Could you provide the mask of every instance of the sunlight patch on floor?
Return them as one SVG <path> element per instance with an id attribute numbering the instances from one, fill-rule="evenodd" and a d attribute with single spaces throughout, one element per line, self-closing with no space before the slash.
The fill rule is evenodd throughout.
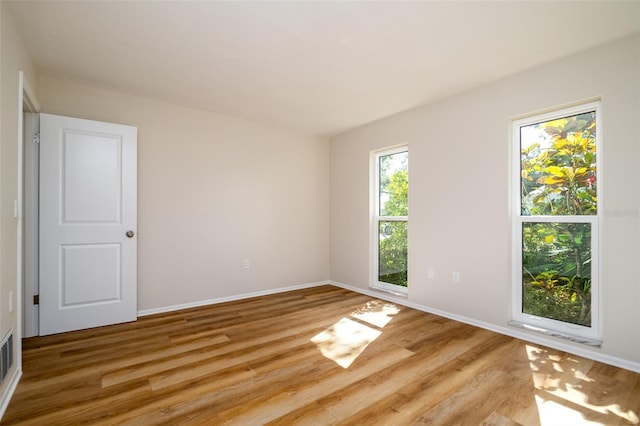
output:
<path id="1" fill-rule="evenodd" d="M 541 426 L 564 424 L 569 425 L 599 425 L 603 423 L 588 421 L 583 414 L 585 411 L 598 416 L 613 416 L 622 419 L 631 424 L 640 424 L 640 419 L 636 413 L 631 410 L 625 411 L 618 403 L 598 405 L 589 402 L 588 394 L 582 391 L 587 387 L 598 387 L 598 382 L 587 374 L 591 364 L 585 366 L 583 362 L 570 356 L 564 358 L 556 354 L 550 354 L 547 350 L 531 345 L 525 345 L 530 365 L 533 383 L 536 389 L 535 397 Z M 583 408 L 582 412 L 572 407 L 578 406 Z M 566 405 L 560 402 L 566 400 Z"/>
<path id="2" fill-rule="evenodd" d="M 586 420 L 581 413 L 566 406 L 553 401 L 547 400 L 537 394 L 535 397 L 538 409 L 540 422 L 541 426 L 552 425 L 596 425 L 601 426 L 602 424 L 598 422 L 591 422 Z"/>
<path id="3" fill-rule="evenodd" d="M 400 310 L 396 305 L 375 300 L 367 302 L 364 307 L 353 312 L 350 316 L 373 325 L 379 328 L 383 328 L 392 320 L 394 316 L 398 314 Z"/>
<path id="4" fill-rule="evenodd" d="M 382 333 L 381 329 L 385 327 L 400 311 L 398 307 L 390 303 L 375 300 L 371 300 L 351 313 L 349 319 L 346 316 L 309 340 L 318 346 L 323 356 L 332 360 L 345 369 L 349 368 L 359 355 L 366 349 L 368 345 L 379 337 Z M 364 323 L 370 324 L 370 326 L 365 325 Z"/>
<path id="5" fill-rule="evenodd" d="M 614 415 L 626 420 L 631 424 L 639 424 L 640 420 L 636 414 L 632 411 L 623 411 L 619 404 L 612 404 L 599 406 L 597 405 L 590 404 L 585 394 L 579 390 L 580 386 L 566 385 L 566 390 L 562 389 L 562 387 L 557 387 L 554 389 L 544 391 L 559 399 L 564 400 L 580 406 L 592 411 L 605 415 Z M 543 417 L 542 412 L 540 409 L 540 404 L 538 404 L 541 420 Z M 575 413 L 579 414 L 576 410 L 572 410 L 567 407 L 563 407 L 567 410 L 573 411 Z M 548 424 L 558 424 L 551 422 L 549 423 L 542 423 L 543 425 Z M 582 424 L 592 424 L 590 423 L 583 423 L 587 421 L 584 419 Z M 541 396 L 536 396 L 537 400 Z M 568 425 L 573 423 L 564 423 Z M 547 403 L 553 401 L 545 401 Z M 553 411 L 558 411 L 554 409 Z M 601 423 L 593 423 L 597 424 Z"/>
<path id="6" fill-rule="evenodd" d="M 379 336 L 382 332 L 347 318 L 343 318 L 330 327 L 312 338 L 311 341 L 315 343 L 325 357 L 332 360 L 345 369 L 349 367 L 361 353 L 365 350 L 367 346 Z"/>

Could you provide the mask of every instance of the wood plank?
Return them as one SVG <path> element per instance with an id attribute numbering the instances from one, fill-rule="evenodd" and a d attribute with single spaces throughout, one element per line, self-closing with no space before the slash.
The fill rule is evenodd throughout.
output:
<path id="1" fill-rule="evenodd" d="M 275 396 L 256 405 L 235 407 L 219 414 L 219 418 L 223 420 L 225 424 L 235 425 L 262 424 L 280 417 L 293 410 L 303 407 L 318 398 L 329 394 L 342 387 L 362 380 L 378 370 L 402 361 L 414 354 L 406 349 L 394 347 L 381 350 L 375 357 L 371 357 L 366 363 L 362 362 L 352 368 L 341 371 L 334 369 L 331 373 L 321 377 L 315 377 L 311 380 L 307 379 L 288 386 Z"/>
<path id="2" fill-rule="evenodd" d="M 144 317 L 132 323 L 24 340 L 23 352 L 23 376 L 2 420 L 3 425 L 129 424 L 134 425 L 268 424 L 275 425 L 392 425 L 421 424 L 543 425 L 558 412 L 574 419 L 610 425 L 640 423 L 640 374 L 624 370 L 457 322 L 331 286 L 318 287 Z M 324 355 L 312 339 L 322 332 L 345 333 L 334 326 L 341 321 L 360 325 L 352 330 L 373 330 L 376 340 L 351 339 L 351 335 L 335 335 L 323 345 L 339 345 L 343 353 L 346 345 L 367 342 L 367 348 L 353 347 L 354 353 L 363 350 L 346 369 Z"/>

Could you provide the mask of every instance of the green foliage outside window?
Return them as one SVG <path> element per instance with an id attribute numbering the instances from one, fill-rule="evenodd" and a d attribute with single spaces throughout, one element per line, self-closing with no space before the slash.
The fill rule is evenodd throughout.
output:
<path id="1" fill-rule="evenodd" d="M 532 125 L 522 128 L 521 135 L 523 142 L 521 149 L 521 201 L 523 215 L 592 215 L 597 214 L 596 182 L 596 133 L 595 111 L 574 116 Z"/>
<path id="2" fill-rule="evenodd" d="M 524 223 L 523 228 L 523 313 L 586 326 L 591 326 L 591 264 L 591 223 Z"/>
<path id="3" fill-rule="evenodd" d="M 407 287 L 407 222 L 401 221 L 381 221 L 379 224 L 379 281 Z"/>
<path id="4" fill-rule="evenodd" d="M 596 177 L 596 132 L 595 111 L 532 125 L 521 128 L 521 207 L 523 216 L 580 216 L 597 214 Z M 591 223 L 543 222 L 523 222 L 522 232 L 523 252 L 523 312 L 570 323 L 591 326 Z"/>
<path id="5" fill-rule="evenodd" d="M 379 255 L 378 260 L 378 281 L 402 286 L 407 287 L 407 220 L 391 221 L 380 220 L 378 226 Z M 408 152 L 403 152 L 379 157 L 379 194 L 380 216 L 398 216 L 402 217 L 408 215 Z"/>

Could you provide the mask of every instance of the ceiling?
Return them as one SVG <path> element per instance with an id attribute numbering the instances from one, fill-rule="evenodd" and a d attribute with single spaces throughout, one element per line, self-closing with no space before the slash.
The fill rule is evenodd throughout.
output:
<path id="1" fill-rule="evenodd" d="M 41 75 L 62 76 L 105 88 L 320 135 L 329 136 L 568 55 L 640 31 L 640 1 L 503 1 L 431 1 L 415 2 L 387 1 L 294 1 L 226 2 L 198 1 L 47 1 L 11 1 L 9 6 L 26 45 Z"/>

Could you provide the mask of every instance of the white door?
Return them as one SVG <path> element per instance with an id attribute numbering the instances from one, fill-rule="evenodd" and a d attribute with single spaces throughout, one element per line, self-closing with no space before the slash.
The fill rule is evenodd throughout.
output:
<path id="1" fill-rule="evenodd" d="M 137 314 L 137 264 L 136 260 L 137 182 L 137 128 L 133 127 L 45 114 L 40 114 L 40 297 L 40 335 L 44 335 L 136 320 Z"/>

